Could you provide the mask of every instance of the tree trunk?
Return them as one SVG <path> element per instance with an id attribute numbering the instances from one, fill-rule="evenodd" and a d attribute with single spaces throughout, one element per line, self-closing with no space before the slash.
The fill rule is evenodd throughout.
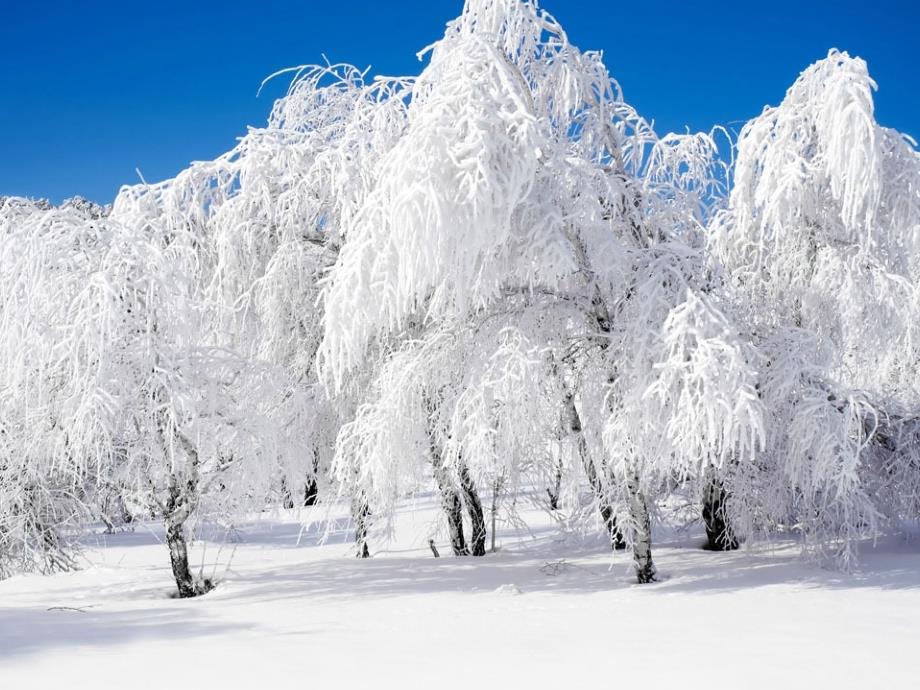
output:
<path id="1" fill-rule="evenodd" d="M 626 480 L 630 513 L 636 528 L 636 533 L 633 545 L 633 555 L 639 584 L 651 583 L 656 581 L 656 573 L 652 558 L 651 547 L 651 530 L 650 517 L 646 500 L 640 488 L 638 476 L 634 471 L 630 471 Z"/>
<path id="2" fill-rule="evenodd" d="M 463 528 L 463 506 L 459 495 L 452 487 L 443 487 L 441 491 L 442 506 L 447 518 L 449 535 L 452 551 L 455 556 L 466 556 L 470 555 L 469 549 L 466 543 Z"/>
<path id="3" fill-rule="evenodd" d="M 304 494 L 304 507 L 309 507 L 316 504 L 318 497 L 318 486 L 315 476 L 306 483 Z"/>
<path id="4" fill-rule="evenodd" d="M 500 476 L 493 485 L 493 492 L 491 510 L 491 524 L 490 537 L 491 541 L 490 552 L 495 554 L 496 550 L 496 537 L 497 531 L 496 527 L 497 517 L 497 512 L 499 508 L 499 497 L 504 481 L 504 477 Z"/>
<path id="5" fill-rule="evenodd" d="M 304 507 L 309 507 L 316 504 L 318 497 L 318 486 L 316 474 L 318 472 L 319 460 L 317 452 L 314 446 L 313 453 L 313 473 L 306 483 L 304 494 Z"/>
<path id="6" fill-rule="evenodd" d="M 199 459 L 197 448 L 182 433 L 176 433 L 176 438 L 187 457 L 186 477 L 180 478 L 174 471 L 168 475 L 167 496 L 165 511 L 166 540 L 169 551 L 172 570 L 180 598 L 190 598 L 209 592 L 213 587 L 211 580 L 194 578 L 189 566 L 187 545 L 184 529 L 186 522 L 193 512 L 198 502 L 198 477 Z M 168 447 L 165 441 L 165 435 L 162 426 L 158 430 L 164 453 Z"/>
<path id="7" fill-rule="evenodd" d="M 563 464 L 561 456 L 557 458 L 553 487 L 546 490 L 549 497 L 549 501 L 550 509 L 554 511 L 559 510 L 560 505 L 559 502 L 561 490 L 561 486 L 563 471 Z"/>
<path id="8" fill-rule="evenodd" d="M 466 464 L 461 462 L 459 470 L 461 488 L 471 522 L 471 552 L 474 557 L 486 556 L 486 529 L 484 515 L 481 502 L 477 491 Z"/>
<path id="9" fill-rule="evenodd" d="M 363 495 L 355 499 L 353 506 L 353 514 L 355 525 L 356 557 L 360 559 L 369 558 L 370 556 L 368 541 L 368 537 L 370 509 L 364 496 Z"/>
<path id="10" fill-rule="evenodd" d="M 187 545 L 184 530 L 185 523 L 191 512 L 189 497 L 185 495 L 177 478 L 171 474 L 168 489 L 167 511 L 165 516 L 166 534 L 166 541 L 169 551 L 172 570 L 180 598 L 191 598 L 208 592 L 212 587 L 212 583 L 207 580 L 199 580 L 193 576 L 189 565 Z"/>
<path id="11" fill-rule="evenodd" d="M 615 514 L 610 504 L 601 481 L 589 452 L 584 434 L 581 420 L 575 404 L 573 394 L 567 393 L 565 403 L 570 431 L 575 437 L 576 447 L 587 477 L 594 493 L 602 519 L 609 536 L 612 549 L 619 550 L 625 549 L 626 545 L 621 530 L 617 527 Z"/>
<path id="12" fill-rule="evenodd" d="M 172 570 L 180 598 L 190 598 L 200 594 L 189 566 L 187 547 L 184 534 L 182 522 L 176 522 L 167 518 L 166 525 L 166 540 L 169 551 Z"/>
<path id="13" fill-rule="evenodd" d="M 702 516 L 705 526 L 707 538 L 706 548 L 715 551 L 729 551 L 739 549 L 739 543 L 730 526 L 725 507 L 727 496 L 725 489 L 714 468 L 709 468 L 706 473 L 702 502 Z"/>
<path id="14" fill-rule="evenodd" d="M 440 448 L 435 439 L 433 432 L 429 429 L 429 440 L 431 460 L 434 472 L 434 477 L 438 486 L 441 498 L 441 504 L 447 519 L 449 536 L 454 556 L 468 556 L 470 552 L 465 539 L 463 528 L 463 515 L 461 498 L 458 492 L 454 487 L 448 469 L 444 467 Z"/>
<path id="15" fill-rule="evenodd" d="M 435 475 L 441 497 L 441 504 L 447 519 L 449 536 L 454 556 L 466 556 L 470 554 L 465 538 L 463 528 L 463 507 L 459 493 L 452 486 L 446 470 L 438 459 L 435 463 Z"/>

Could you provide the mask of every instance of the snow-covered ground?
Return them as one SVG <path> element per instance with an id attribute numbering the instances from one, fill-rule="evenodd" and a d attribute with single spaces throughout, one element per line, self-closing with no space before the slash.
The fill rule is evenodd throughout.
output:
<path id="1" fill-rule="evenodd" d="M 352 559 L 347 520 L 341 518 L 326 545 L 318 545 L 321 528 L 300 529 L 301 515 L 269 514 L 240 527 L 235 544 L 215 539 L 198 544 L 192 561 L 220 579 L 218 588 L 197 600 L 173 600 L 167 554 L 154 527 L 99 538 L 84 553 L 89 564 L 83 571 L 47 577 L 19 576 L 0 583 L 0 688 L 7 690 L 198 687 L 217 688 L 319 687 L 323 688 L 454 687 L 611 687 L 639 681 L 646 688 L 915 688 L 920 676 L 920 544 L 893 540 L 865 549 L 859 570 L 850 576 L 803 563 L 790 543 L 725 555 L 702 551 L 698 534 L 660 536 L 655 555 L 663 582 L 638 587 L 625 554 L 608 555 L 599 539 L 563 538 L 558 530 L 536 513 L 527 515 L 533 533 L 503 531 L 498 552 L 481 559 L 433 558 L 426 542 L 437 514 L 433 504 L 399 516 L 396 540 L 368 561 Z"/>

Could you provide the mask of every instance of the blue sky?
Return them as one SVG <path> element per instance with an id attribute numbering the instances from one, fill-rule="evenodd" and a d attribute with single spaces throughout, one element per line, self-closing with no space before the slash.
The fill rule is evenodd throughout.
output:
<path id="1" fill-rule="evenodd" d="M 152 2 L 4 0 L 0 33 L 0 193 L 61 199 L 78 194 L 103 202 L 111 201 L 121 184 L 137 182 L 136 168 L 150 181 L 172 176 L 193 160 L 211 158 L 230 148 L 248 125 L 260 125 L 285 84 L 278 81 L 256 98 L 261 79 L 279 68 L 322 61 L 321 54 L 387 74 L 415 74 L 421 69 L 414 53 L 440 37 L 445 22 L 459 13 L 462 0 L 298 2 L 280 0 L 205 2 L 159 0 Z M 608 68 L 623 88 L 627 99 L 660 130 L 707 129 L 718 123 L 739 127 L 769 103 L 777 103 L 799 72 L 834 46 L 865 57 L 880 88 L 876 98 L 878 120 L 920 139 L 920 72 L 917 54 L 920 32 L 920 2 L 883 0 L 860 1 L 679 2 L 670 0 L 623 3 L 610 0 L 545 0 L 542 5 L 559 19 L 579 48 L 603 50 Z"/>

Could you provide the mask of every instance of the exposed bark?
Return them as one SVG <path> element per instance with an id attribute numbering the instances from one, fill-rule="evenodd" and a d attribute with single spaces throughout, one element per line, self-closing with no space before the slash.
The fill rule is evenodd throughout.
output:
<path id="1" fill-rule="evenodd" d="M 319 460 L 318 455 L 314 447 L 313 454 L 313 473 L 306 483 L 304 493 L 304 507 L 309 507 L 315 505 L 318 499 L 318 486 L 316 474 L 318 470 Z"/>
<path id="2" fill-rule="evenodd" d="M 455 556 L 466 556 L 470 555 L 469 547 L 466 543 L 463 527 L 463 508 L 459 493 L 449 486 L 444 486 L 441 490 L 442 505 L 447 519 L 449 535 L 452 551 Z"/>
<path id="3" fill-rule="evenodd" d="M 702 504 L 702 516 L 705 526 L 707 538 L 707 549 L 717 551 L 728 551 L 739 548 L 739 543 L 731 528 L 725 507 L 727 496 L 724 486 L 714 469 L 710 468 L 707 472 L 706 481 L 703 491 Z"/>
<path id="4" fill-rule="evenodd" d="M 503 476 L 500 476 L 493 485 L 491 512 L 491 523 L 490 540 L 491 538 L 490 552 L 494 553 L 496 550 L 496 535 L 497 531 L 496 526 L 497 518 L 497 514 L 499 507 L 499 500 L 503 484 Z"/>
<path id="5" fill-rule="evenodd" d="M 315 505 L 318 498 L 318 487 L 316 475 L 318 460 L 314 450 L 313 463 L 313 472 L 304 484 L 303 497 L 302 506 L 307 507 Z M 281 482 L 282 501 L 284 509 L 293 509 L 295 506 L 295 500 L 294 495 L 287 483 L 286 478 L 282 475 Z"/>
<path id="6" fill-rule="evenodd" d="M 188 558 L 187 546 L 184 534 L 183 523 L 166 519 L 166 540 L 169 551 L 172 570 L 180 598 L 191 598 L 201 593 L 190 570 Z"/>
<path id="7" fill-rule="evenodd" d="M 306 482 L 304 493 L 304 507 L 309 507 L 315 505 L 318 499 L 318 486 L 315 476 Z"/>
<path id="8" fill-rule="evenodd" d="M 366 498 L 362 495 L 355 499 L 353 506 L 353 514 L 355 525 L 356 557 L 361 559 L 370 557 L 368 538 L 370 511 Z"/>
<path id="9" fill-rule="evenodd" d="M 198 496 L 198 477 L 199 459 L 196 447 L 180 433 L 176 437 L 187 457 L 186 475 L 182 478 L 175 472 L 169 473 L 165 509 L 166 540 L 169 551 L 172 570 L 180 598 L 189 598 L 204 594 L 211 590 L 213 586 L 210 580 L 197 578 L 193 575 L 189 566 L 187 544 L 185 533 L 185 524 L 197 506 Z M 162 425 L 159 430 L 160 439 L 164 452 L 168 447 L 165 441 Z"/>
<path id="10" fill-rule="evenodd" d="M 617 526 L 614 512 L 606 496 L 595 466 L 589 454 L 580 419 L 575 405 L 573 392 L 568 390 L 565 401 L 571 430 L 576 436 L 577 448 L 586 473 L 594 491 L 602 518 L 609 534 L 612 548 L 619 550 L 626 547 L 622 532 Z M 591 310 L 587 315 L 589 323 L 597 330 L 596 344 L 602 351 L 608 348 L 607 336 L 611 331 L 612 316 L 599 286 L 595 280 L 585 243 L 575 232 L 569 232 L 569 238 L 575 251 L 576 261 L 587 285 L 592 289 Z M 640 223 L 641 197 L 637 190 L 626 184 L 621 201 L 620 214 L 629 222 L 636 240 L 643 247 L 662 239 L 657 234 L 653 235 Z M 628 179 L 621 153 L 611 140 L 609 148 L 615 164 L 612 169 L 625 183 Z M 630 490 L 630 495 L 634 497 L 634 517 L 644 515 L 644 522 L 637 522 L 640 526 L 649 522 L 647 507 L 644 498 Z M 640 582 L 646 577 L 653 579 L 655 570 L 651 564 L 650 541 L 648 537 L 647 561 L 648 565 L 639 576 Z M 604 201 L 609 217 L 612 217 L 613 209 Z M 632 297 L 632 290 L 626 294 L 626 301 Z M 614 379 L 612 373 L 608 378 L 608 383 Z M 627 190 L 631 199 L 627 199 Z"/>
<path id="11" fill-rule="evenodd" d="M 616 524 L 616 517 L 607 497 L 603 484 L 597 473 L 595 465 L 590 455 L 584 434 L 581 420 L 575 404 L 573 394 L 566 393 L 565 404 L 569 428 L 575 439 L 577 451 L 589 482 L 595 495 L 601 517 L 609 536 L 612 548 L 618 550 L 625 549 L 626 545 L 621 531 Z"/>
<path id="12" fill-rule="evenodd" d="M 213 585 L 208 579 L 200 580 L 194 577 L 189 566 L 187 545 L 184 528 L 192 509 L 190 495 L 186 493 L 191 486 L 191 481 L 183 488 L 176 476 L 171 474 L 168 490 L 167 511 L 165 519 L 166 531 L 166 541 L 170 556 L 172 570 L 180 598 L 190 598 L 209 592 Z"/>
<path id="13" fill-rule="evenodd" d="M 561 457 L 557 458 L 553 487 L 546 490 L 549 497 L 550 510 L 559 510 L 560 505 L 559 503 L 563 470 L 563 465 Z"/>
<path id="14" fill-rule="evenodd" d="M 441 498 L 441 504 L 447 518 L 449 537 L 454 556 L 466 556 L 470 554 L 465 538 L 463 528 L 463 508 L 459 492 L 454 487 L 448 469 L 444 465 L 440 447 L 435 438 L 433 431 L 428 429 L 431 460 L 435 479 L 438 486 Z"/>
<path id="15" fill-rule="evenodd" d="M 470 537 L 471 547 L 471 554 L 475 557 L 485 556 L 486 530 L 484 515 L 480 498 L 466 464 L 460 462 L 459 472 L 461 488 L 471 523 L 471 533 Z"/>
<path id="16" fill-rule="evenodd" d="M 626 479 L 626 483 L 630 513 L 636 529 L 636 533 L 633 545 L 633 555 L 639 584 L 651 583 L 656 581 L 656 573 L 652 558 L 651 545 L 651 532 L 650 515 L 645 497 L 640 488 L 638 476 L 635 472 L 630 472 Z"/>
<path id="17" fill-rule="evenodd" d="M 442 505 L 446 513 L 452 548 L 455 556 L 484 556 L 486 552 L 485 548 L 486 534 L 485 520 L 481 502 L 467 466 L 460 460 L 458 470 L 460 489 L 458 493 L 448 468 L 444 465 L 441 446 L 431 425 L 430 418 L 427 430 L 432 464 L 436 481 L 441 495 Z M 463 503 L 465 503 L 470 519 L 471 526 L 470 547 L 467 547 L 463 532 Z M 428 406 L 432 410 L 432 403 L 429 399 Z"/>

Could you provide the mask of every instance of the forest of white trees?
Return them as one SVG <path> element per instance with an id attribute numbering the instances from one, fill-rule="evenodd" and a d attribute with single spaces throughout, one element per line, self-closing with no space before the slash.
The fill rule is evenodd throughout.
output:
<path id="1" fill-rule="evenodd" d="M 806 555 L 847 569 L 863 543 L 920 518 L 920 158 L 913 140 L 876 123 L 867 63 L 836 49 L 800 74 L 783 99 L 734 132 L 659 134 L 624 98 L 598 53 L 577 50 L 558 23 L 532 0 L 470 0 L 442 38 L 419 54 L 424 66 L 418 77 L 374 78 L 349 65 L 306 66 L 274 76 L 293 79 L 263 128 L 251 128 L 232 150 L 163 182 L 123 187 L 110 207 L 75 199 L 58 206 L 22 198 L 0 198 L 0 575 L 75 568 L 84 531 L 161 520 L 179 596 L 194 597 L 214 586 L 189 566 L 188 545 L 204 524 L 230 525 L 264 508 L 350 503 L 359 558 L 385 546 L 397 505 L 418 492 L 436 491 L 443 509 L 443 534 L 454 556 L 487 556 L 495 511 L 513 515 L 517 502 L 536 502 L 568 528 L 603 531 L 611 548 L 631 553 L 639 583 L 656 581 L 652 532 L 666 502 L 682 499 L 688 521 L 703 520 L 709 549 L 729 550 L 784 534 L 797 536 Z"/>

